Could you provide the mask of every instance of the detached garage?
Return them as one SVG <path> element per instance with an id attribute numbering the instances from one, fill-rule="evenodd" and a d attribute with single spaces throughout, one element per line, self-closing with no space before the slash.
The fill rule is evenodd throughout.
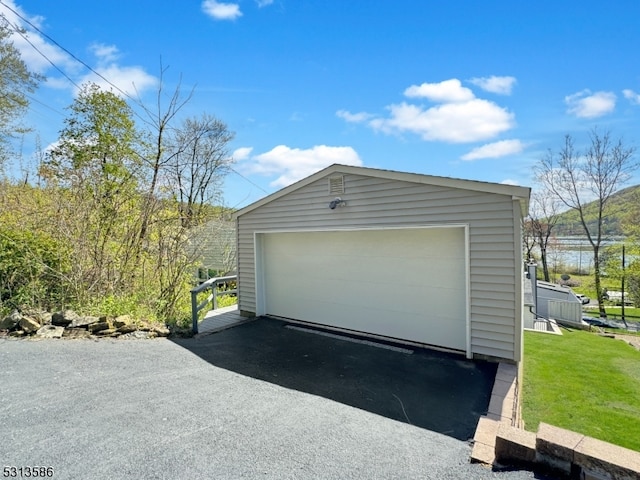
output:
<path id="1" fill-rule="evenodd" d="M 236 212 L 239 310 L 245 315 L 272 316 L 339 330 L 461 352 L 469 358 L 487 357 L 520 361 L 522 345 L 522 279 L 521 216 L 528 208 L 529 188 L 340 165 L 333 165 Z"/>

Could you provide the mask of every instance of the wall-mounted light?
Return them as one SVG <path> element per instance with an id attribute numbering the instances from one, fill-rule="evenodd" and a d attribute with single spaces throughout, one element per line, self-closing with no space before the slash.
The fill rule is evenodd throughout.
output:
<path id="1" fill-rule="evenodd" d="M 337 207 L 342 207 L 346 206 L 346 201 L 343 201 L 340 197 L 336 197 L 334 200 L 329 203 L 329 208 L 333 210 L 334 209 Z"/>

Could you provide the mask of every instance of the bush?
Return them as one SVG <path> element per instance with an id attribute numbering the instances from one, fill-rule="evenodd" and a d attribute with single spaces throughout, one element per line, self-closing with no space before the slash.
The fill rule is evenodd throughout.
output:
<path id="1" fill-rule="evenodd" d="M 42 232 L 32 232 L 24 230 L 6 228 L 0 228 L 0 306 L 4 311 L 25 306 L 47 308 L 71 301 L 65 286 L 65 274 L 70 263 L 68 252 L 63 246 Z"/>

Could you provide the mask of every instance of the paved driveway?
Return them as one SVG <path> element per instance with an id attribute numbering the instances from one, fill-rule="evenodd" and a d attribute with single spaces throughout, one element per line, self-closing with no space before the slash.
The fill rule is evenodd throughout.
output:
<path id="1" fill-rule="evenodd" d="M 0 466 L 53 466 L 55 479 L 213 479 L 257 478 L 276 479 L 422 478 L 445 479 L 536 478 L 529 472 L 494 473 L 482 466 L 468 464 L 470 448 L 467 442 L 300 390 L 293 389 L 240 372 L 240 368 L 216 364 L 200 351 L 243 331 L 234 329 L 214 337 L 176 343 L 168 340 L 0 340 Z M 270 355 L 249 342 L 241 354 L 254 362 L 257 353 L 266 361 Z M 413 423 L 411 402 L 399 395 Z M 255 325 L 247 324 L 243 332 L 251 332 Z M 307 366 L 312 371 L 323 370 L 320 366 Z M 337 368 L 328 356 L 326 365 Z M 272 375 L 283 370 L 267 369 Z"/>
<path id="2" fill-rule="evenodd" d="M 261 318 L 255 321 L 212 335 L 178 343 L 213 365 L 251 377 L 299 391 L 313 394 L 390 418 L 451 436 L 459 440 L 473 439 L 479 416 L 486 414 L 497 368 L 495 363 L 467 361 L 463 356 L 428 350 L 390 345 L 353 338 L 310 329 L 272 319 Z"/>

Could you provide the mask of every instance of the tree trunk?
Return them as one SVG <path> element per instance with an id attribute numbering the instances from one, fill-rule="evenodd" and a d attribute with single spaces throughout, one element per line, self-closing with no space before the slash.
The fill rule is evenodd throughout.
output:
<path id="1" fill-rule="evenodd" d="M 604 293 L 601 287 L 601 275 L 600 268 L 599 249 L 598 245 L 593 247 L 594 255 L 594 276 L 596 293 L 599 309 L 599 314 L 601 318 L 607 318 L 607 316 L 604 304 Z"/>
<path id="2" fill-rule="evenodd" d="M 550 282 L 550 276 L 548 267 L 547 258 L 546 248 L 541 248 L 541 262 L 542 260 L 543 271 L 544 281 L 549 282 Z"/>

